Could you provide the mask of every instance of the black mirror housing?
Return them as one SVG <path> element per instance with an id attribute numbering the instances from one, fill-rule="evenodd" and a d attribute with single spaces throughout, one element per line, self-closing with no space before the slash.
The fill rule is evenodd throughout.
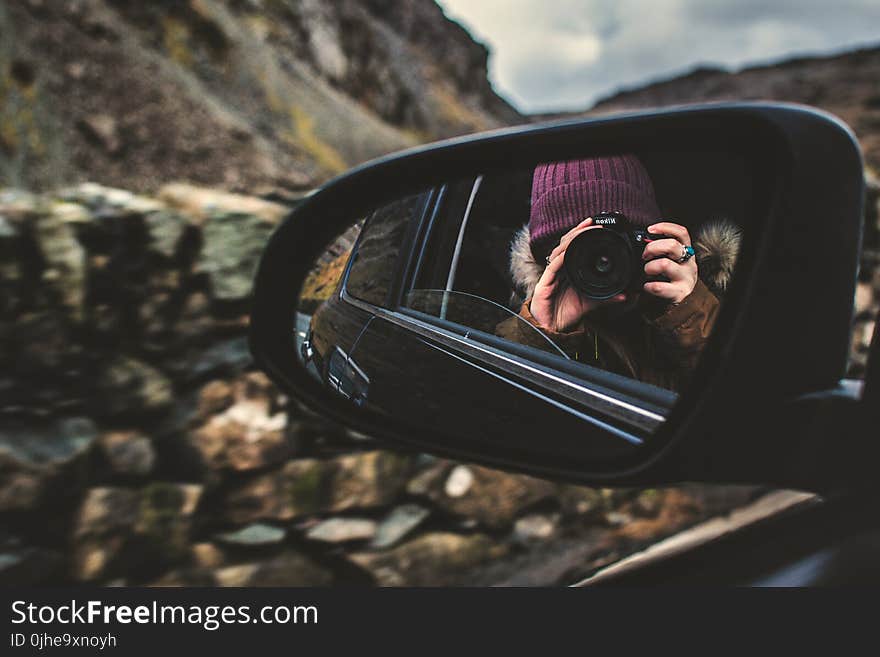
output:
<path id="1" fill-rule="evenodd" d="M 862 227 L 864 187 L 861 152 L 850 130 L 836 118 L 808 107 L 783 104 L 737 103 L 701 106 L 528 126 L 446 141 L 372 161 L 332 181 L 295 210 L 270 238 L 256 277 L 250 333 L 251 350 L 256 361 L 278 385 L 318 411 L 394 445 L 582 483 L 609 485 L 653 485 L 687 480 L 760 483 L 822 490 L 867 473 L 866 456 L 877 450 L 858 429 L 864 417 L 860 386 L 842 383 L 846 367 Z M 427 426 L 418 429 L 390 417 L 363 411 L 326 392 L 300 364 L 291 331 L 300 289 L 318 253 L 354 217 L 402 195 L 453 179 L 502 169 L 593 154 L 628 152 L 642 148 L 699 149 L 707 146 L 742 150 L 763 163 L 767 212 L 742 243 L 739 268 L 693 381 L 654 436 L 636 452 L 598 461 L 587 445 L 562 452 L 470 440 Z"/>

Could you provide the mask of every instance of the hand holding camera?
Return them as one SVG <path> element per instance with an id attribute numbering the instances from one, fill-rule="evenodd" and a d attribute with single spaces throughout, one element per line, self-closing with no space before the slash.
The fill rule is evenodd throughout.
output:
<path id="1" fill-rule="evenodd" d="M 586 219 L 562 237 L 547 259 L 547 265 L 535 289 L 530 307 L 533 317 L 546 329 L 557 332 L 566 332 L 578 328 L 586 315 L 602 305 L 623 302 L 642 291 L 672 303 L 679 303 L 693 291 L 699 276 L 687 228 L 671 222 L 660 222 L 645 229 L 632 226 L 620 212 L 605 212 Z"/>

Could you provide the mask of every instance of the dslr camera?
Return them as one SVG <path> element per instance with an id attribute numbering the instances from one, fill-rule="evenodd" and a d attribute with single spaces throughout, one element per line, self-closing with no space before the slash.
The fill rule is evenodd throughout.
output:
<path id="1" fill-rule="evenodd" d="M 644 228 L 633 226 L 622 212 L 598 212 L 593 218 L 593 224 L 602 228 L 586 230 L 571 241 L 566 251 L 563 266 L 567 277 L 573 286 L 589 298 L 599 300 L 607 299 L 623 292 L 633 293 L 639 291 L 644 283 L 650 280 L 666 281 L 666 277 L 650 277 L 645 274 L 642 256 L 645 246 L 652 241 L 667 238 L 665 235 L 649 234 Z"/>

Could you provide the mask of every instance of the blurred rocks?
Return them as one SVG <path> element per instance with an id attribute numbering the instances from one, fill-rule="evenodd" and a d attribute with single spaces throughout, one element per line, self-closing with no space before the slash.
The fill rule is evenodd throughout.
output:
<path id="1" fill-rule="evenodd" d="M 376 535 L 377 526 L 375 521 L 362 518 L 331 518 L 320 522 L 305 532 L 308 539 L 330 543 L 341 543 L 353 541 L 360 541 L 372 539 Z"/>
<path id="2" fill-rule="evenodd" d="M 557 514 L 550 515 L 542 514 L 529 514 L 517 519 L 514 525 L 513 534 L 514 541 L 527 542 L 537 540 L 545 540 L 553 537 L 557 530 L 559 519 Z"/>
<path id="3" fill-rule="evenodd" d="M 286 534 L 285 530 L 273 526 L 260 523 L 254 523 L 236 531 L 224 533 L 217 536 L 219 542 L 229 545 L 243 547 L 262 547 L 279 544 L 284 540 Z M 200 551 L 199 559 L 206 562 L 216 561 L 215 557 L 207 552 L 206 548 L 202 547 Z"/>
<path id="4" fill-rule="evenodd" d="M 226 501 L 228 520 L 237 523 L 267 520 L 284 521 L 311 514 L 337 512 L 358 508 L 370 508 L 389 504 L 405 485 L 409 467 L 409 459 L 393 453 L 375 451 L 341 456 L 323 461 L 315 459 L 301 459 L 289 461 L 280 469 L 272 473 L 256 477 L 239 488 L 232 491 Z"/>
<path id="5" fill-rule="evenodd" d="M 225 562 L 226 558 L 222 550 L 216 544 L 205 542 L 192 544 L 191 553 L 191 560 L 197 568 L 206 569 L 213 569 L 221 566 Z"/>
<path id="6" fill-rule="evenodd" d="M 455 583 L 462 572 L 480 563 L 505 555 L 507 548 L 493 543 L 486 535 L 464 535 L 442 532 L 424 534 L 386 552 L 361 552 L 350 555 L 351 561 L 368 572 L 380 586 L 423 586 Z"/>
<path id="7" fill-rule="evenodd" d="M 102 403 L 94 408 L 96 414 L 106 414 L 110 415 L 151 413 L 167 408 L 172 400 L 173 391 L 171 382 L 161 371 L 137 359 L 125 357 L 116 357 L 105 364 L 97 379 L 97 392 Z"/>
<path id="8" fill-rule="evenodd" d="M 151 441 L 149 437 L 136 431 L 113 431 L 102 435 L 99 441 L 101 451 L 108 464 L 110 472 L 112 475 L 143 477 L 149 474 L 155 465 L 156 455 Z"/>
<path id="9" fill-rule="evenodd" d="M 383 549 L 393 546 L 418 527 L 430 514 L 430 510 L 415 504 L 406 504 L 395 508 L 383 519 L 376 529 L 376 533 L 369 546 L 376 549 Z"/>
<path id="10" fill-rule="evenodd" d="M 239 564 L 220 568 L 213 573 L 217 585 L 239 587 L 258 586 L 329 586 L 333 581 L 332 573 L 320 566 L 308 557 L 295 551 L 288 551 L 264 561 Z"/>
<path id="11" fill-rule="evenodd" d="M 41 467 L 62 466 L 84 452 L 98 436 L 98 430 L 96 424 L 88 418 L 80 417 L 58 419 L 49 423 L 29 425 L 14 423 L 7 427 L 0 429 L 0 454 L 20 464 Z"/>
<path id="12" fill-rule="evenodd" d="M 257 373 L 252 373 L 239 380 L 235 390 L 217 381 L 202 389 L 199 401 L 199 413 L 208 420 L 192 433 L 192 444 L 201 455 L 204 464 L 211 469 L 229 469 L 237 471 L 254 470 L 285 461 L 293 455 L 295 445 L 286 431 L 287 417 L 285 412 L 272 408 L 277 402 L 277 395 L 264 375 Z"/>
<path id="13" fill-rule="evenodd" d="M 83 467 L 83 457 L 98 438 L 98 428 L 89 418 L 73 417 L 48 421 L 44 420 L 25 423 L 21 420 L 8 423 L 0 428 L 0 513 L 36 511 L 46 499 L 52 485 L 67 477 L 68 488 L 74 483 L 68 476 L 72 470 Z"/>
<path id="14" fill-rule="evenodd" d="M 180 561 L 188 555 L 191 522 L 202 494 L 202 487 L 198 485 L 155 482 L 139 490 L 114 487 L 100 487 L 89 490 L 79 509 L 74 531 L 73 576 L 79 580 L 88 581 L 170 565 Z"/>
<path id="15" fill-rule="evenodd" d="M 523 475 L 513 475 L 478 466 L 453 466 L 442 462 L 435 465 L 410 484 L 409 491 L 413 494 L 421 494 L 446 511 L 477 520 L 488 527 L 497 528 L 511 524 L 515 518 L 523 509 L 554 494 L 556 488 L 552 483 Z"/>
<path id="16" fill-rule="evenodd" d="M 42 548 L 18 547 L 0 548 L 0 581 L 6 586 L 20 586 L 51 585 L 63 577 L 64 556 L 57 551 Z"/>

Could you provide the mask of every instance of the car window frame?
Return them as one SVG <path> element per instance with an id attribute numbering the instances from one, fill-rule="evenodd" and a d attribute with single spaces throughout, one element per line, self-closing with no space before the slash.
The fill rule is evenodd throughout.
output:
<path id="1" fill-rule="evenodd" d="M 386 298 L 387 308 L 359 299 L 347 291 L 348 276 L 363 234 L 359 236 L 344 274 L 339 296 L 341 300 L 411 332 L 433 344 L 452 351 L 475 367 L 486 368 L 509 383 L 541 398 L 636 445 L 644 443 L 665 421 L 679 397 L 677 393 L 586 364 L 569 361 L 527 346 L 517 344 L 458 323 L 448 322 L 469 329 L 468 339 L 449 327 L 444 327 L 441 319 L 404 307 L 402 301 L 414 282 L 435 226 L 436 215 L 443 200 L 446 184 L 425 191 L 429 196 L 423 209 L 411 218 L 396 262 Z"/>
<path id="2" fill-rule="evenodd" d="M 415 192 L 409 196 L 427 196 L 419 212 L 409 219 L 409 224 L 405 231 L 389 282 L 389 286 L 384 296 L 384 303 L 390 308 L 399 306 L 402 295 L 402 282 L 407 279 L 408 273 L 412 266 L 414 244 L 418 239 L 418 232 L 424 222 L 426 214 L 435 212 L 435 207 L 439 188 L 435 187 Z M 363 226 L 356 240 L 342 274 L 338 292 L 339 297 L 347 296 L 371 307 L 381 307 L 353 295 L 348 289 L 348 284 L 352 269 L 357 259 L 357 255 L 365 235 L 370 225 L 370 221 L 380 208 L 376 207 L 366 216 Z"/>

